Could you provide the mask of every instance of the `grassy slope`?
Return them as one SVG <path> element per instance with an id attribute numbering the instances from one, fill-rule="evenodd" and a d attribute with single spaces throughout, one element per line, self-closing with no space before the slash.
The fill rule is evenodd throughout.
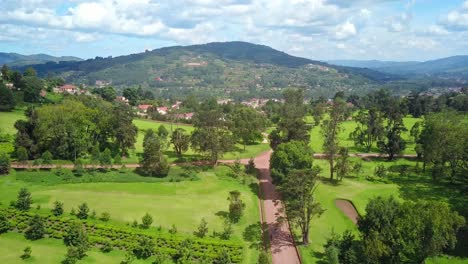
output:
<path id="1" fill-rule="evenodd" d="M 351 152 L 353 153 L 366 152 L 362 149 L 354 146 L 354 141 L 349 138 L 349 134 L 354 131 L 357 125 L 355 121 L 351 120 L 342 123 L 341 127 L 342 129 L 339 134 L 340 146 L 349 147 Z M 405 154 L 415 154 L 414 148 L 415 146 L 414 142 L 410 134 L 410 130 L 414 123 L 418 121 L 422 121 L 422 118 L 405 117 L 403 120 L 405 125 L 408 131 L 403 132 L 402 135 L 403 139 L 407 141 L 407 145 L 405 150 L 402 152 Z M 310 133 L 311 141 L 310 145 L 315 152 L 318 153 L 322 152 L 323 137 L 321 133 L 321 129 L 320 126 L 314 126 Z M 370 152 L 379 152 L 379 151 L 375 143 Z"/>
<path id="2" fill-rule="evenodd" d="M 10 175 L 0 179 L 0 200 L 4 206 L 14 199 L 20 187 L 27 187 L 32 193 L 35 205 L 41 205 L 42 211 L 52 207 L 54 201 L 59 200 L 65 203 L 65 210 L 69 212 L 72 207 L 76 207 L 83 202 L 87 202 L 90 208 L 99 214 L 106 211 L 110 213 L 112 221 L 118 224 L 124 224 L 136 220 L 140 221 L 142 216 L 147 212 L 153 216 L 154 220 L 153 225 L 169 229 L 174 223 L 179 232 L 191 233 L 196 230 L 201 218 L 205 218 L 209 225 L 210 233 L 214 230 L 221 232 L 224 219 L 220 216 L 227 213 L 229 203 L 227 199 L 229 191 L 238 190 L 242 193 L 242 200 L 246 203 L 245 215 L 238 224 L 233 225 L 234 232 L 233 239 L 243 240 L 242 233 L 246 227 L 259 221 L 259 215 L 257 197 L 248 185 L 243 185 L 237 180 L 226 176 L 231 169 L 224 166 L 220 166 L 213 170 L 198 173 L 200 180 L 175 182 L 132 182 L 123 183 L 109 182 L 102 182 L 67 184 L 60 184 L 56 182 L 34 182 L 33 178 L 26 182 L 17 179 L 27 179 L 27 173 L 32 178 L 40 172 L 14 172 Z M 252 249 L 246 249 L 245 263 L 252 263 L 257 257 L 256 251 Z M 145 181 L 147 178 L 140 177 Z M 118 173 L 115 177 L 119 177 Z"/>
<path id="3" fill-rule="evenodd" d="M 8 233 L 0 235 L 0 254 L 2 263 L 16 264 L 17 263 L 44 263 L 46 264 L 59 263 L 63 260 L 67 250 L 65 246 L 61 240 L 44 238 L 36 241 L 32 241 L 26 240 L 22 234 L 14 233 Z M 124 252 L 115 250 L 109 253 L 101 253 L 96 248 L 87 253 L 87 256 L 78 263 L 118 263 L 125 258 Z M 30 246 L 32 250 L 31 259 L 23 260 L 19 257 L 23 253 L 23 249 L 27 246 Z M 149 259 L 147 261 L 139 260 L 135 260 L 133 263 L 137 264 L 142 263 L 152 263 Z"/>

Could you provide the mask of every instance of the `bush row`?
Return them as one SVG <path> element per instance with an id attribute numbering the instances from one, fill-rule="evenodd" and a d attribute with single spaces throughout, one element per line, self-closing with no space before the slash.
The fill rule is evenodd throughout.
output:
<path id="1" fill-rule="evenodd" d="M 72 218 L 64 216 L 56 217 L 52 215 L 43 216 L 46 224 L 46 232 L 48 237 L 62 239 L 70 224 L 77 221 L 81 222 L 86 228 L 89 235 L 90 242 L 97 247 L 101 247 L 108 242 L 112 247 L 130 251 L 137 245 L 139 240 L 143 237 L 147 237 L 151 239 L 155 242 L 155 247 L 154 252 L 163 252 L 172 256 L 177 255 L 183 242 L 188 238 L 187 236 L 175 235 L 160 233 L 148 234 L 151 232 L 146 232 L 129 227 L 111 225 L 106 223 L 96 223 L 89 221 Z M 232 262 L 236 263 L 241 262 L 243 250 L 241 243 L 230 241 L 224 241 L 213 239 L 204 239 L 190 238 L 192 243 L 192 254 L 195 258 L 215 260 L 222 252 L 227 252 L 230 257 Z M 23 232 L 28 228 L 28 224 L 34 213 L 26 211 L 22 211 L 12 208 L 1 208 L 0 211 L 6 215 L 10 223 L 11 229 L 19 232 Z"/>

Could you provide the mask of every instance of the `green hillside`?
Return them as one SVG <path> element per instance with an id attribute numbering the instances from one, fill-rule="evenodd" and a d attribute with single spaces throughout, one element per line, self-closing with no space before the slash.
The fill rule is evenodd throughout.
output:
<path id="1" fill-rule="evenodd" d="M 33 65 L 40 75 L 44 76 L 52 74 L 65 78 L 67 82 L 82 83 L 93 86 L 98 79 L 110 82 L 116 87 L 139 85 L 149 88 L 198 88 L 214 90 L 223 93 L 233 91 L 253 91 L 257 90 L 266 91 L 276 95 L 275 90 L 286 87 L 299 87 L 304 88 L 312 94 L 331 96 L 337 91 L 367 91 L 376 87 L 381 80 L 388 80 L 392 76 L 369 70 L 329 65 L 325 63 L 292 56 L 265 46 L 242 42 L 227 42 L 225 43 L 211 43 L 202 45 L 169 47 L 125 56 L 102 58 L 98 57 L 84 61 L 52 63 Z"/>

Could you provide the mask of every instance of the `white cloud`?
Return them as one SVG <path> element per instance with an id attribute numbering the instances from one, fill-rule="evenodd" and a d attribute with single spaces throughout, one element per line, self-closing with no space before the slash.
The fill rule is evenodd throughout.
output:
<path id="1" fill-rule="evenodd" d="M 348 21 L 344 23 L 337 26 L 335 32 L 335 37 L 340 40 L 349 38 L 355 36 L 357 33 L 356 27 L 351 23 Z"/>
<path id="2" fill-rule="evenodd" d="M 461 7 L 459 9 L 451 11 L 443 17 L 440 23 L 443 26 L 448 30 L 453 31 L 468 31 L 468 0 L 465 0 Z"/>

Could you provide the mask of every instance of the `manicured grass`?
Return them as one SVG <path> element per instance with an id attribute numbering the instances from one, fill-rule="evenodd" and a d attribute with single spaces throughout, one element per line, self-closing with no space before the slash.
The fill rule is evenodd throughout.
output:
<path id="1" fill-rule="evenodd" d="M 254 179 L 249 180 L 251 184 L 242 184 L 240 180 L 229 177 L 230 168 L 224 166 L 219 166 L 214 169 L 199 172 L 197 176 L 200 180 L 173 182 L 153 182 L 143 181 L 147 179 L 136 175 L 122 176 L 117 172 L 110 176 L 97 175 L 101 177 L 125 177 L 124 182 L 99 182 L 81 183 L 62 183 L 58 180 L 53 181 L 51 176 L 44 182 L 35 181 L 32 177 L 44 177 L 43 174 L 52 172 L 14 172 L 10 175 L 0 179 L 0 200 L 4 206 L 16 197 L 18 190 L 22 187 L 27 187 L 32 193 L 34 203 L 33 207 L 40 205 L 42 211 L 52 208 L 54 201 L 58 200 L 64 202 L 66 211 L 70 212 L 71 208 L 75 208 L 83 202 L 87 202 L 91 210 L 95 210 L 98 215 L 104 212 L 109 212 L 113 223 L 123 225 L 136 220 L 141 221 L 141 217 L 146 213 L 152 214 L 154 221 L 153 226 L 160 226 L 167 231 L 173 224 L 177 227 L 178 232 L 191 233 L 196 230 L 201 219 L 205 218 L 208 223 L 210 235 L 214 229 L 221 233 L 228 208 L 229 202 L 227 198 L 230 191 L 237 190 L 241 192 L 241 198 L 246 205 L 244 215 L 238 224 L 233 225 L 233 239 L 243 241 L 243 232 L 250 225 L 257 223 L 259 219 L 258 202 L 256 194 L 256 185 Z M 254 263 L 257 257 L 257 250 L 249 249 L 246 242 L 245 263 Z M 87 177 L 92 180 L 91 176 Z"/>
<path id="2" fill-rule="evenodd" d="M 10 138 L 11 139 L 7 142 L 0 142 L 0 153 L 9 153 L 13 152 L 14 149 L 13 144 L 13 137 L 16 133 L 16 129 L 15 129 L 14 125 L 17 120 L 26 119 L 24 115 L 24 109 L 16 109 L 11 112 L 0 112 L 0 132 L 3 134 L 8 134 Z"/>
<path id="3" fill-rule="evenodd" d="M 26 119 L 26 117 L 24 114 L 24 109 L 16 109 L 11 112 L 0 112 L 0 127 L 3 133 L 4 133 L 12 135 L 16 134 L 16 130 L 14 126 L 14 125 L 17 120 Z"/>
<path id="4" fill-rule="evenodd" d="M 154 129 L 156 132 L 160 125 L 164 125 L 169 132 L 171 131 L 171 124 L 170 123 L 141 119 L 135 119 L 134 124 L 139 128 L 135 149 L 128 158 L 124 160 L 127 163 L 138 163 L 138 154 L 143 152 L 143 144 L 144 134 L 147 129 Z M 244 151 L 244 146 L 240 144 L 236 144 L 233 150 L 223 155 L 222 159 L 250 158 L 258 155 L 270 149 L 269 144 L 265 143 L 259 143 L 251 145 L 247 145 Z M 190 148 L 187 152 L 184 153 L 182 161 L 200 160 L 204 158 Z M 171 162 L 178 161 L 179 159 L 175 154 L 175 153 L 171 144 L 165 154 L 166 154 Z M 176 129 L 177 127 L 185 129 L 187 133 L 193 132 L 194 128 L 193 126 L 185 124 L 173 124 L 172 128 Z"/>
<path id="5" fill-rule="evenodd" d="M 65 257 L 67 250 L 62 240 L 46 238 L 34 241 L 26 240 L 22 234 L 11 232 L 0 235 L 0 255 L 1 263 L 15 264 L 18 263 L 60 263 Z M 79 263 L 120 263 L 125 257 L 125 253 L 118 250 L 114 250 L 109 253 L 102 253 L 95 248 L 87 252 L 86 257 L 79 261 Z M 32 251 L 31 258 L 23 261 L 20 257 L 27 246 L 31 247 Z M 132 263 L 151 263 L 150 259 L 145 261 L 141 260 L 136 260 Z"/>
<path id="6" fill-rule="evenodd" d="M 351 153 L 361 153 L 366 151 L 362 148 L 355 147 L 353 140 L 349 138 L 349 134 L 354 131 L 357 125 L 354 120 L 348 120 L 341 123 L 341 130 L 339 133 L 339 145 L 344 147 L 348 147 Z M 413 125 L 417 122 L 423 119 L 419 118 L 408 117 L 403 118 L 404 125 L 408 130 L 402 133 L 402 137 L 407 143 L 406 149 L 402 152 L 405 154 L 415 154 L 414 146 L 415 148 L 414 139 L 410 136 L 410 130 Z M 314 126 L 310 132 L 310 145 L 315 152 L 319 153 L 323 152 L 323 137 L 321 133 L 321 126 Z M 380 152 L 375 143 L 370 151 L 375 153 Z"/>
<path id="7" fill-rule="evenodd" d="M 319 261 L 324 261 L 323 256 L 323 246 L 333 230 L 337 233 L 340 234 L 347 229 L 357 232 L 355 225 L 335 206 L 335 199 L 347 199 L 352 201 L 361 215 L 365 213 L 365 208 L 368 202 L 368 200 L 376 196 L 393 196 L 399 199 L 412 201 L 421 200 L 432 200 L 448 202 L 453 208 L 466 217 L 468 213 L 465 207 L 468 202 L 468 197 L 464 196 L 452 185 L 446 184 L 442 182 L 436 184 L 431 180 L 429 175 L 423 175 L 414 171 L 415 161 L 400 159 L 390 162 L 378 159 L 374 159 L 369 161 L 362 161 L 363 169 L 359 176 L 353 175 L 353 178 L 345 178 L 340 184 L 331 184 L 328 179 L 329 175 L 329 166 L 327 161 L 323 160 L 314 160 L 315 165 L 319 165 L 323 170 L 321 174 L 323 178 L 316 191 L 316 197 L 326 211 L 321 217 L 312 220 L 310 235 L 310 239 L 311 243 L 307 246 L 301 246 L 299 247 L 304 263 L 322 263 Z M 428 261 L 428 263 L 465 263 L 467 260 L 456 259 L 447 257 L 438 257 Z M 382 164 L 388 168 L 389 172 L 387 177 L 383 179 L 378 178 L 374 176 L 374 169 L 378 164 Z M 399 174 L 397 167 L 401 165 L 409 165 L 412 169 L 403 175 Z M 354 162 L 358 161 L 358 158 L 350 158 Z M 371 177 L 371 180 L 366 180 L 367 177 Z M 463 246 L 467 242 L 462 242 Z M 462 248 L 458 252 L 463 252 Z"/>

